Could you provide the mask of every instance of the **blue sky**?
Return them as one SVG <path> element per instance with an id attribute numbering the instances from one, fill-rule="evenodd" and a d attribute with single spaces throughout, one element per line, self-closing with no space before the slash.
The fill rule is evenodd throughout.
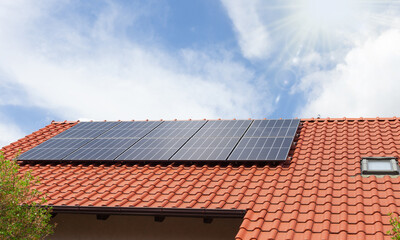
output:
<path id="1" fill-rule="evenodd" d="M 37 1 L 17 0 L 0 2 L 0 146 L 5 145 L 48 124 L 53 120 L 88 120 L 199 119 L 264 118 L 352 117 L 386 117 L 399 116 L 400 88 L 400 0 L 318 0 L 246 1 L 242 0 L 144 1 L 85 1 L 63 0 L 59 1 L 41 0 Z"/>

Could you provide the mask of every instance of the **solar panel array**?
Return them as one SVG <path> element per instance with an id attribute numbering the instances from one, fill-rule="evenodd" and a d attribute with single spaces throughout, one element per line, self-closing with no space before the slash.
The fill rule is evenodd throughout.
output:
<path id="1" fill-rule="evenodd" d="M 18 158 L 22 160 L 57 160 L 74 161 L 79 160 L 90 161 L 101 160 L 144 161 L 257 161 L 263 160 L 268 161 L 285 161 L 287 157 L 300 121 L 296 119 L 288 119 L 286 120 L 242 120 L 188 121 L 154 121 L 132 122 L 82 122 L 71 128 L 57 135 L 51 139 L 24 153 Z"/>

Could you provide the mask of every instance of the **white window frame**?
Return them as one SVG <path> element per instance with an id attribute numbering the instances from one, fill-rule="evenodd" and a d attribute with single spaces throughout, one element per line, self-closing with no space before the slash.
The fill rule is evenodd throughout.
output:
<path id="1" fill-rule="evenodd" d="M 399 166 L 395 157 L 363 157 L 361 161 L 361 171 L 363 175 L 398 175 L 400 174 L 400 170 Z M 389 161 L 391 164 L 391 170 L 384 170 L 368 169 L 368 161 L 371 161 L 369 160 L 376 161 Z"/>

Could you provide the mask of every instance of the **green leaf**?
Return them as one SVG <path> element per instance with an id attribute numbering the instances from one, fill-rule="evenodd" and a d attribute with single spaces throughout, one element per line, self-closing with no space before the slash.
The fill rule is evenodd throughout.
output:
<path id="1" fill-rule="evenodd" d="M 50 224 L 51 214 L 51 208 L 40 206 L 46 201 L 44 196 L 40 197 L 41 193 L 34 188 L 34 185 L 38 183 L 39 179 L 33 176 L 30 171 L 20 171 L 20 168 L 17 162 L 18 155 L 11 160 L 5 159 L 3 152 L 0 151 L 0 239 L 42 239 L 52 233 L 54 229 L 54 224 Z"/>

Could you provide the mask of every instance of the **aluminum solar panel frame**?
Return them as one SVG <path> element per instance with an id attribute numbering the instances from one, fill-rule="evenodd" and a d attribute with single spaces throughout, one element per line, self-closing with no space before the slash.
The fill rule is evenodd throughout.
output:
<path id="1" fill-rule="evenodd" d="M 227 160 L 240 161 L 286 161 L 288 154 L 300 121 L 299 119 L 288 119 L 284 120 L 254 120 L 254 121 Z"/>
<path id="2" fill-rule="evenodd" d="M 185 144 L 170 160 L 191 161 L 219 161 L 226 160 L 240 139 L 248 128 L 252 121 L 250 120 L 217 120 L 213 121 L 209 121 Z"/>
<path id="3" fill-rule="evenodd" d="M 132 160 L 141 161 L 164 161 L 168 160 L 200 129 L 201 129 L 206 122 L 202 120 L 200 121 L 165 121 L 119 156 L 115 160 L 134 161 Z"/>
<path id="4" fill-rule="evenodd" d="M 64 158 L 64 160 L 93 160 L 112 161 L 124 152 L 130 147 L 147 134 L 162 123 L 161 121 L 157 122 L 144 121 L 142 122 L 121 122 L 117 125 L 111 129 L 105 132 L 101 135 L 94 139 L 86 145 L 69 155 Z"/>

